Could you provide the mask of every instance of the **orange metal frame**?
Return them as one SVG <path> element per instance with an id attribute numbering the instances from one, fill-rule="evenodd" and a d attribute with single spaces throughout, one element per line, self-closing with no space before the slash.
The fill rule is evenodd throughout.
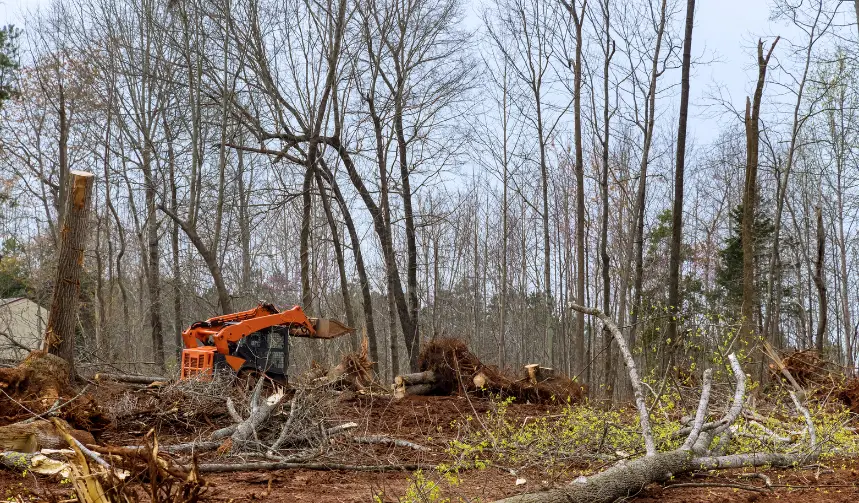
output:
<path id="1" fill-rule="evenodd" d="M 189 364 L 198 362 L 195 358 L 206 352 L 209 356 L 209 368 L 212 368 L 212 358 L 215 352 L 225 355 L 227 363 L 235 370 L 239 370 L 246 360 L 229 354 L 229 343 L 234 343 L 253 333 L 266 328 L 279 325 L 286 325 L 298 330 L 310 337 L 316 335 L 316 328 L 299 306 L 280 312 L 272 305 L 262 303 L 254 309 L 211 318 L 205 321 L 192 324 L 182 335 L 185 348 L 183 352 L 182 378 L 185 378 L 186 368 L 185 362 L 188 357 Z M 200 370 L 189 365 L 188 372 L 192 373 Z"/>

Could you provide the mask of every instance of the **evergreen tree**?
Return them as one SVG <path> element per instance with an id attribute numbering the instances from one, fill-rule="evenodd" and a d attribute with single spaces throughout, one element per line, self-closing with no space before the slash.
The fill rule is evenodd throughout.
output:
<path id="1" fill-rule="evenodd" d="M 716 283 L 719 288 L 717 301 L 729 310 L 738 309 L 742 302 L 743 274 L 743 258 L 744 258 L 741 228 L 743 207 L 741 203 L 730 211 L 730 234 L 726 239 L 723 247 L 719 252 L 719 262 L 716 273 Z M 755 221 L 756 247 L 756 254 L 760 260 L 769 257 L 768 249 L 771 245 L 774 226 L 769 216 L 758 210 Z M 759 276 L 756 286 L 758 293 L 765 291 L 766 282 Z M 765 270 L 759 266 L 758 271 Z"/>
<path id="2" fill-rule="evenodd" d="M 13 97 L 17 94 L 17 89 L 15 85 L 15 79 L 17 71 L 19 67 L 18 54 L 18 38 L 20 34 L 20 30 L 11 25 L 0 27 L 0 107 L 1 109 L 5 101 Z"/>

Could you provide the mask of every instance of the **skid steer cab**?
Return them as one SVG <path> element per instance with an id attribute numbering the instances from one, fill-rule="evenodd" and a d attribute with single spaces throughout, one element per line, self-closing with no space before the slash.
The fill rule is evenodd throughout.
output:
<path id="1" fill-rule="evenodd" d="M 288 364 L 288 336 L 322 339 L 333 339 L 354 332 L 355 329 L 334 320 L 307 317 L 299 305 L 280 312 L 270 303 L 260 303 L 255 309 L 214 317 L 204 321 L 195 322 L 182 333 L 184 348 L 182 352 L 181 379 L 211 380 L 215 370 L 228 367 L 241 375 L 246 372 L 265 374 L 275 380 L 285 383 Z"/>

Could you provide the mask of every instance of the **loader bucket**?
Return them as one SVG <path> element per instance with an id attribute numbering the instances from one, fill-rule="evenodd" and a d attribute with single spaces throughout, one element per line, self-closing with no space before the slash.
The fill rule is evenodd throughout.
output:
<path id="1" fill-rule="evenodd" d="M 354 332 L 356 328 L 349 327 L 336 320 L 321 318 L 310 318 L 316 332 L 315 336 L 311 336 L 311 338 L 324 339 L 332 339 Z"/>

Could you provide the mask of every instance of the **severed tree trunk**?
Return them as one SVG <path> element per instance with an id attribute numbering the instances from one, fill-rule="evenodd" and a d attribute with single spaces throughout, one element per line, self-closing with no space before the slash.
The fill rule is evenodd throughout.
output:
<path id="1" fill-rule="evenodd" d="M 69 175 L 69 188 L 59 234 L 60 243 L 56 279 L 45 337 L 45 347 L 48 352 L 64 359 L 69 363 L 70 376 L 74 375 L 75 332 L 80 292 L 80 278 L 83 267 L 84 253 L 86 243 L 89 211 L 94 177 L 92 173 L 80 171 L 71 171 Z"/>
<path id="2" fill-rule="evenodd" d="M 743 256 L 743 273 L 740 336 L 752 343 L 756 331 L 754 320 L 756 309 L 755 274 L 755 213 L 758 196 L 757 179 L 760 134 L 759 127 L 759 115 L 763 90 L 766 80 L 766 72 L 770 58 L 779 39 L 777 36 L 766 55 L 763 54 L 763 42 L 759 39 L 757 48 L 759 76 L 752 101 L 747 98 L 745 117 L 745 124 L 747 148 L 745 181 L 743 197 L 743 212 L 741 226 L 741 237 Z"/>

